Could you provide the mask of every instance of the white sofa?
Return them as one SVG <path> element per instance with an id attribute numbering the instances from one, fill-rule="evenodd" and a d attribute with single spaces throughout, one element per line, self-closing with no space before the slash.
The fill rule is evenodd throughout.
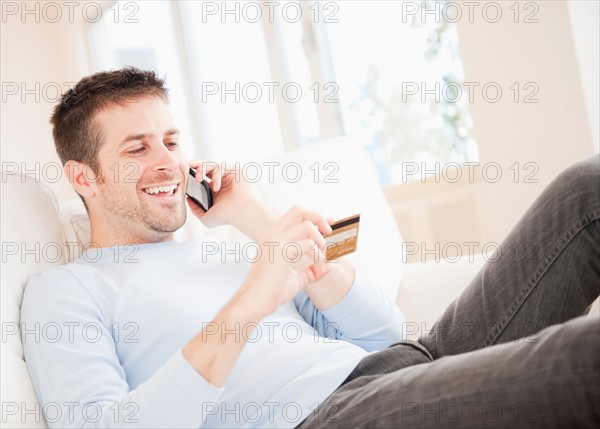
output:
<path id="1" fill-rule="evenodd" d="M 480 255 L 472 262 L 411 264 L 404 269 L 402 261 L 402 242 L 392 212 L 379 186 L 376 172 L 365 149 L 347 139 L 332 139 L 318 142 L 282 156 L 256 161 L 260 168 L 274 161 L 275 182 L 271 183 L 265 169 L 257 184 L 265 200 L 283 212 L 294 204 L 305 206 L 337 219 L 357 213 L 361 214 L 357 253 L 348 256 L 357 268 L 394 299 L 414 326 L 407 331 L 408 338 L 416 338 L 424 329 L 428 329 L 450 301 L 456 297 L 484 262 Z M 46 427 L 41 408 L 36 399 L 24 359 L 19 330 L 19 312 L 23 291 L 29 275 L 53 265 L 63 264 L 77 257 L 89 239 L 89 223 L 83 206 L 78 199 L 59 204 L 53 193 L 42 183 L 36 183 L 32 177 L 2 173 L 2 272 L 1 299 L 2 332 L 1 369 L 2 427 Z M 243 245 L 250 240 L 229 226 L 207 229 L 188 212 L 188 222 L 176 235 L 177 240 L 185 240 L 191 237 Z M 302 177 L 295 184 L 291 181 L 299 167 Z M 285 165 L 290 165 L 287 177 L 281 173 Z M 316 181 L 315 171 L 321 172 Z M 398 293 L 403 270 L 404 277 Z"/>

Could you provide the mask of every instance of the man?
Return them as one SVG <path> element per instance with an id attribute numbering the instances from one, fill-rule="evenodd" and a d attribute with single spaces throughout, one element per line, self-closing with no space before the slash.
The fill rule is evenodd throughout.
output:
<path id="1" fill-rule="evenodd" d="M 402 341 L 403 317 L 395 305 L 380 294 L 346 262 L 325 263 L 323 235 L 331 231 L 329 218 L 296 206 L 280 217 L 262 203 L 246 182 L 196 161 L 188 162 L 178 145 L 179 133 L 169 112 L 164 82 L 151 73 L 131 68 L 86 77 L 62 98 L 52 117 L 54 139 L 67 176 L 87 207 L 92 229 L 92 246 L 79 261 L 30 277 L 22 304 L 22 325 L 53 325 L 65 330 L 57 342 L 24 340 L 25 356 L 36 391 L 50 426 L 149 427 L 402 427 L 503 427 L 596 426 L 600 420 L 599 318 L 582 317 L 600 292 L 600 223 L 599 166 L 597 157 L 576 165 L 561 175 L 535 203 L 502 245 L 502 249 L 536 248 L 534 257 L 525 259 L 506 252 L 485 267 L 438 321 L 435 329 L 417 341 Z M 189 200 L 191 211 L 207 226 L 231 224 L 261 244 L 262 256 L 250 265 L 201 264 L 198 242 L 175 243 L 172 234 L 185 223 L 185 188 L 188 166 L 203 170 L 210 179 L 216 205 L 206 212 Z M 268 243 L 293 243 L 301 249 L 296 256 L 269 250 Z M 293 342 L 286 331 L 294 326 Z"/>

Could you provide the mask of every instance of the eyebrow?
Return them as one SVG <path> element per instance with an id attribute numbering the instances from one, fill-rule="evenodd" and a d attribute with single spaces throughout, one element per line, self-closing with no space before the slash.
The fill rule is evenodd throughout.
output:
<path id="1" fill-rule="evenodd" d="M 143 134 L 128 135 L 120 144 L 120 146 L 122 146 L 130 141 L 143 140 L 151 136 L 152 136 L 152 134 L 142 133 Z M 180 130 L 174 128 L 166 131 L 163 136 L 175 136 L 180 134 Z"/>

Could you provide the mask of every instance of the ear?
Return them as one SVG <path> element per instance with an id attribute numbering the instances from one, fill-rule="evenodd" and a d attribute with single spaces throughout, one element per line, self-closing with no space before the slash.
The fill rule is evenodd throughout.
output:
<path id="1" fill-rule="evenodd" d="M 81 162 L 70 160 L 64 165 L 64 172 L 66 176 L 76 192 L 85 198 L 90 198 L 97 194 L 97 178 L 90 166 Z"/>

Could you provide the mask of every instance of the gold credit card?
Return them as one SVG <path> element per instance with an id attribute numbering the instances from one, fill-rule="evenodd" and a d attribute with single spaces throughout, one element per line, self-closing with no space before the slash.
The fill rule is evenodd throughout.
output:
<path id="1" fill-rule="evenodd" d="M 360 213 L 340 220 L 331 225 L 332 233 L 328 235 L 324 236 L 326 243 L 326 261 L 331 261 L 355 251 L 357 247 L 358 231 L 359 227 Z"/>

